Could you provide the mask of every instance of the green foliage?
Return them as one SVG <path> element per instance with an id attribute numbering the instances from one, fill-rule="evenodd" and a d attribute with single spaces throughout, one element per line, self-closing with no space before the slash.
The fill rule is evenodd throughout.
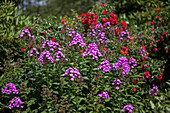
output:
<path id="1" fill-rule="evenodd" d="M 130 40 L 125 34 L 122 41 L 115 31 L 117 29 L 121 30 L 121 21 L 128 21 L 127 17 L 118 18 L 118 25 L 109 27 L 113 29 L 103 29 L 96 31 L 96 35 L 102 32 L 104 32 L 107 39 L 107 46 L 103 43 L 99 43 L 95 36 L 90 35 L 91 29 L 87 29 L 85 33 L 85 26 L 81 24 L 77 17 L 78 16 L 73 10 L 73 18 L 69 18 L 68 16 L 58 19 L 54 16 L 50 16 L 46 18 L 42 18 L 41 16 L 35 16 L 31 19 L 29 18 L 21 22 L 24 16 L 19 16 L 18 24 L 16 24 L 16 18 L 7 20 L 7 17 L 3 16 L 3 20 L 8 22 L 1 25 L 14 25 L 17 29 L 12 34 L 14 41 L 16 42 L 14 46 L 10 43 L 3 48 L 6 52 L 7 58 L 3 57 L 3 72 L 0 78 L 0 90 L 4 89 L 8 83 L 14 83 L 20 94 L 10 94 L 0 93 L 0 112 L 24 112 L 22 113 L 33 112 L 37 113 L 41 112 L 45 113 L 47 112 L 54 113 L 59 112 L 63 113 L 68 112 L 68 113 L 75 112 L 122 112 L 123 107 L 126 105 L 132 105 L 134 112 L 145 112 L 149 113 L 156 112 L 169 112 L 169 88 L 164 87 L 163 81 L 162 83 L 157 81 L 166 68 L 165 69 L 168 57 L 161 57 L 161 59 L 152 57 L 150 43 L 150 39 L 153 32 L 148 30 L 147 27 L 144 31 L 142 27 L 137 28 L 133 28 L 134 26 L 127 27 L 129 32 Z M 137 61 L 137 65 L 130 69 L 127 75 L 123 76 L 121 69 L 114 70 L 112 67 L 109 72 L 103 73 L 103 69 L 97 69 L 104 60 L 108 60 L 111 66 L 117 62 L 120 57 L 126 57 L 129 61 L 133 56 Z M 42 48 L 43 42 L 47 40 L 49 41 L 53 39 L 54 42 L 58 43 L 62 50 L 60 50 L 68 60 L 61 59 L 57 61 L 54 55 L 58 50 L 49 50 L 53 47 L 48 47 Z M 86 50 L 89 44 L 94 42 L 97 44 L 97 47 L 103 56 L 96 60 L 89 56 L 82 57 L 82 53 Z M 109 15 L 102 15 L 102 11 L 105 10 L 109 13 L 115 11 L 114 6 L 105 4 L 105 7 L 102 7 L 97 3 L 92 10 L 88 12 L 90 13 L 94 11 L 99 17 L 98 23 L 100 24 L 102 18 L 109 18 Z M 86 47 L 81 47 L 77 45 L 69 46 L 73 39 L 74 38 L 68 35 L 73 30 L 81 35 L 83 41 L 87 43 Z M 47 64 L 41 65 L 40 64 L 39 58 L 43 51 L 49 51 L 55 62 L 47 62 Z M 10 100 L 15 97 L 21 98 L 24 108 L 14 108 L 10 110 L 8 107 Z M 77 68 L 80 73 L 80 77 L 75 77 L 73 81 L 70 78 L 70 76 L 62 76 L 68 68 Z M 169 29 L 168 24 L 161 27 L 155 35 L 159 36 L 166 29 L 168 38 L 169 34 Z M 156 85 L 158 86 L 158 90 L 157 95 L 149 95 L 149 90 Z M 119 79 L 122 83 L 118 90 L 112 85 L 113 81 Z M 151 54 L 148 59 L 139 52 L 143 49 L 145 45 L 147 52 Z M 107 91 L 110 97 L 105 99 L 96 95 L 106 91 Z M 30 27 L 28 31 L 31 33 L 31 37 L 26 33 L 21 37 L 19 37 L 22 29 L 26 29 Z M 39 53 L 29 57 L 30 51 L 35 47 Z M 128 48 L 128 55 L 124 56 L 121 51 L 123 47 Z M 162 18 L 166 20 L 170 17 L 164 16 L 168 14 L 166 9 L 165 13 L 161 13 Z M 143 74 L 148 71 L 150 75 L 148 80 Z M 6 35 L 2 35 L 5 40 L 6 36 L 8 40 L 13 38 L 11 38 Z M 61 19 L 66 19 L 65 24 L 61 23 Z M 166 85 L 167 87 L 170 83 L 168 81 Z M 156 44 L 157 37 L 156 37 L 154 41 Z M 6 1 L 4 4 L 10 5 Z M 168 45 L 169 42 L 163 42 Z M 1 43 L 5 43 L 4 39 Z M 24 48 L 23 52 L 20 48 Z M 161 48 L 158 52 L 162 52 Z M 19 55 L 14 57 L 15 56 L 12 54 Z M 158 55 L 154 54 L 157 58 Z"/>

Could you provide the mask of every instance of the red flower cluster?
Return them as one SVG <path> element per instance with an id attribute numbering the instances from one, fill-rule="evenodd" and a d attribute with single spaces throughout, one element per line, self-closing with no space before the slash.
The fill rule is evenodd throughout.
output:
<path id="1" fill-rule="evenodd" d="M 149 76 L 151 76 L 148 71 L 146 72 L 144 72 L 143 76 L 147 79 L 149 79 Z"/>
<path id="2" fill-rule="evenodd" d="M 131 50 L 126 47 L 123 47 L 120 51 L 123 53 L 121 54 L 128 56 L 128 54 L 129 56 L 128 51 Z"/>
<path id="3" fill-rule="evenodd" d="M 51 38 L 51 41 L 55 42 L 56 40 L 57 39 Z"/>
<path id="4" fill-rule="evenodd" d="M 22 52 L 26 49 L 23 48 L 21 48 L 21 52 Z"/>
<path id="5" fill-rule="evenodd" d="M 126 26 L 127 26 L 126 22 L 122 22 L 124 21 L 120 22 L 122 25 L 121 31 L 126 30 Z"/>
<path id="6" fill-rule="evenodd" d="M 81 23 L 84 24 L 86 23 L 88 26 L 88 28 L 91 28 L 92 23 L 95 27 L 98 23 L 97 24 L 98 15 L 95 15 L 93 11 L 90 15 L 90 13 L 84 14 L 86 13 L 82 13 L 79 17 L 79 19 L 81 19 Z M 80 17 L 81 17 L 82 18 L 80 18 Z"/>

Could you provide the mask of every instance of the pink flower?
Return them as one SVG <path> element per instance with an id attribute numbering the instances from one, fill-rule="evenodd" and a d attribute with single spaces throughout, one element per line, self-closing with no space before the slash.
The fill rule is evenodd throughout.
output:
<path id="1" fill-rule="evenodd" d="M 101 7 L 104 7 L 105 5 L 101 3 Z"/>
<path id="2" fill-rule="evenodd" d="M 61 20 L 61 24 L 62 23 L 66 22 L 66 19 L 62 19 L 64 20 Z"/>

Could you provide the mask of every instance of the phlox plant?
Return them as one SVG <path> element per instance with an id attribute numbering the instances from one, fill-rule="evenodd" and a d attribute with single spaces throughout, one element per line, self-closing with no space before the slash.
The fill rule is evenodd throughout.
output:
<path id="1" fill-rule="evenodd" d="M 96 5 L 97 9 L 93 8 L 90 12 L 80 14 L 75 20 L 73 19 L 68 20 L 64 18 L 60 21 L 53 18 L 42 18 L 38 16 L 31 25 L 20 31 L 16 37 L 20 42 L 21 49 L 20 50 L 22 57 L 15 61 L 11 58 L 5 60 L 3 71 L 4 72 L 0 78 L 1 90 L 1 107 L 0 112 L 42 112 L 58 113 L 85 112 L 122 112 L 120 113 L 127 112 L 131 113 L 140 112 L 145 112 L 152 113 L 154 110 L 154 103 L 165 86 L 160 85 L 161 80 L 160 76 L 164 77 L 164 74 L 166 59 L 160 60 L 153 58 L 150 51 L 152 48 L 149 47 L 147 42 L 149 41 L 147 31 L 146 33 L 133 31 L 127 27 L 127 23 L 122 20 L 119 20 L 115 13 L 108 8 L 107 4 Z M 166 26 L 164 33 L 160 35 L 169 36 Z M 163 38 L 159 39 L 163 41 Z"/>

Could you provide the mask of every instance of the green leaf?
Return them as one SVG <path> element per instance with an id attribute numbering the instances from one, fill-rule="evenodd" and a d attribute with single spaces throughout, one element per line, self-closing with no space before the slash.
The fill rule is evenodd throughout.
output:
<path id="1" fill-rule="evenodd" d="M 150 100 L 151 108 L 154 109 L 155 107 L 155 106 L 153 102 L 151 101 Z"/>

